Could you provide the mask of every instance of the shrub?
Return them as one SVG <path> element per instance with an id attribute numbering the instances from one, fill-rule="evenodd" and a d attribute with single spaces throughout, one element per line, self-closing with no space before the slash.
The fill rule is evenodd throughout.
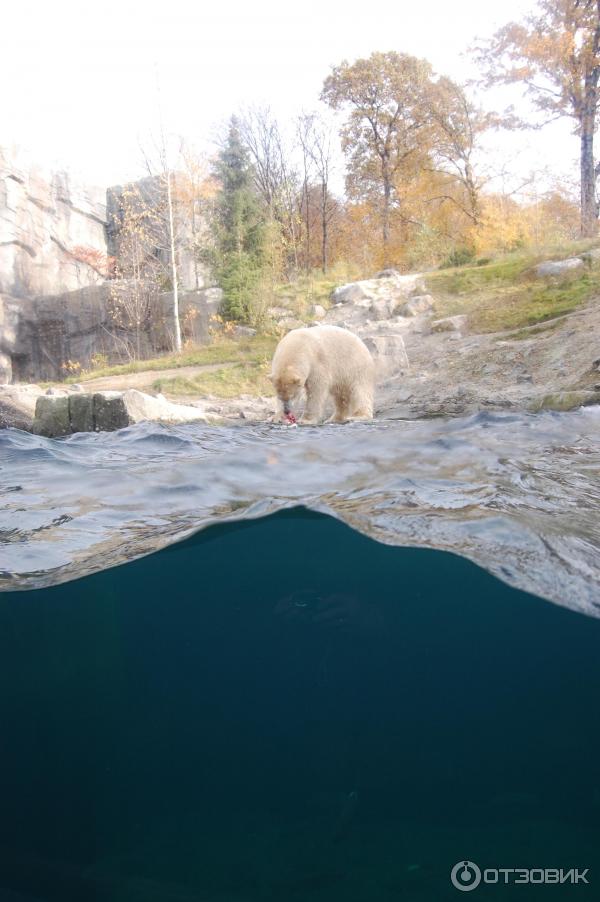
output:
<path id="1" fill-rule="evenodd" d="M 440 264 L 439 268 L 442 269 L 462 266 L 473 262 L 475 255 L 473 249 L 466 247 L 457 248 Z"/>

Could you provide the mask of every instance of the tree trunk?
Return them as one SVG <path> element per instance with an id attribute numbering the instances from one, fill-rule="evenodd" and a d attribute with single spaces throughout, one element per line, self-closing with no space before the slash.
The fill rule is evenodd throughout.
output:
<path id="1" fill-rule="evenodd" d="M 306 218 L 306 255 L 305 268 L 307 273 L 309 273 L 311 268 L 310 261 L 310 242 L 311 238 L 310 233 L 310 219 L 309 196 L 309 188 L 307 179 L 305 175 L 304 187 Z"/>
<path id="2" fill-rule="evenodd" d="M 596 178 L 594 162 L 594 149 L 593 145 L 594 137 L 596 102 L 597 87 L 590 80 L 586 78 L 584 109 L 581 118 L 580 148 L 581 196 L 581 236 L 585 238 L 597 235 L 598 219 L 598 205 L 596 199 L 595 186 Z"/>
<path id="3" fill-rule="evenodd" d="M 182 348 L 181 330 L 180 326 L 177 272 L 175 249 L 174 223 L 172 197 L 170 170 L 166 171 L 169 230 L 170 250 L 173 293 L 174 342 L 176 352 L 180 352 Z"/>
<path id="4" fill-rule="evenodd" d="M 593 132 L 584 127 L 581 134 L 581 157 L 580 161 L 581 173 L 581 237 L 594 237 L 597 232 L 597 207 L 595 195 L 595 174 L 593 152 Z"/>
<path id="5" fill-rule="evenodd" d="M 468 194 L 473 223 L 477 226 L 480 224 L 481 214 L 480 216 L 479 198 L 477 188 L 475 184 L 472 167 L 468 161 L 465 162 L 465 182 Z"/>
<path id="6" fill-rule="evenodd" d="M 299 270 L 299 249 L 298 247 L 301 236 L 297 234 L 295 209 L 293 203 L 288 203 L 287 215 L 289 220 L 289 232 L 291 236 L 294 268 L 293 270 L 294 276 L 298 274 Z"/>
<path id="7" fill-rule="evenodd" d="M 194 276 L 195 288 L 197 292 L 200 288 L 200 281 L 198 261 L 198 250 L 197 245 L 198 227 L 195 209 L 195 198 L 192 199 L 191 218 L 193 254 Z"/>
<path id="8" fill-rule="evenodd" d="M 324 181 L 322 184 L 322 191 L 321 202 L 322 206 L 321 210 L 322 218 L 322 270 L 325 275 L 327 273 L 328 259 L 328 233 L 327 210 L 327 185 Z"/>
<path id="9" fill-rule="evenodd" d="M 384 198 L 382 224 L 383 254 L 383 269 L 390 267 L 390 262 L 388 258 L 389 248 L 390 218 L 391 190 L 391 184 L 389 176 L 385 168 L 383 173 L 384 189 Z"/>

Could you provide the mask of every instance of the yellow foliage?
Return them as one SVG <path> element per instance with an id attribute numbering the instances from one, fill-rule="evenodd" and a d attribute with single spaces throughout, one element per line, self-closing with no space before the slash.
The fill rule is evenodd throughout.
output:
<path id="1" fill-rule="evenodd" d="M 482 197 L 482 220 L 478 227 L 470 230 L 467 237 L 477 256 L 486 256 L 509 252 L 527 246 L 531 243 L 531 225 L 523 207 L 516 203 L 513 199 L 500 195 L 490 195 Z"/>
<path id="2" fill-rule="evenodd" d="M 69 359 L 61 364 L 61 370 L 65 376 L 71 376 L 79 374 L 82 370 L 82 364 L 78 361 L 74 361 Z"/>

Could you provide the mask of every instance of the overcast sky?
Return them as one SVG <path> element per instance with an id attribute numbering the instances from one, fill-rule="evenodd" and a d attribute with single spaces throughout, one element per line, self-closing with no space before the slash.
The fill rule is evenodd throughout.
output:
<path id="1" fill-rule="evenodd" d="M 139 146 L 158 122 L 157 75 L 158 70 L 165 126 L 168 132 L 184 136 L 200 147 L 207 145 L 231 113 L 245 104 L 269 104 L 282 119 L 316 106 L 321 86 L 332 65 L 380 51 L 395 50 L 427 58 L 437 71 L 462 82 L 476 73 L 465 52 L 476 36 L 488 36 L 502 23 L 521 16 L 532 2 L 515 0 L 492 3 L 487 0 L 431 0 L 420 4 L 371 0 L 306 0 L 293 6 L 284 0 L 211 1 L 167 0 L 140 3 L 110 0 L 94 5 L 62 0 L 44 4 L 30 0 L 8 0 L 3 9 L 0 42 L 0 71 L 3 94 L 0 145 L 21 145 L 41 164 L 62 166 L 97 184 L 106 185 L 137 177 L 143 171 Z M 577 155 L 577 144 L 564 123 L 547 132 L 493 138 L 493 145 L 510 159 L 512 169 L 524 173 L 534 167 L 549 166 L 559 176 L 569 172 Z"/>

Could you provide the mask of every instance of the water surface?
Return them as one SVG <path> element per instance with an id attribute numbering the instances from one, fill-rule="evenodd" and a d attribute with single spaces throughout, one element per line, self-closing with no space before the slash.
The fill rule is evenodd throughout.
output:
<path id="1" fill-rule="evenodd" d="M 9 429 L 0 433 L 0 589 L 19 589 L 53 584 L 117 564 L 160 548 L 213 523 L 257 517 L 300 504 L 331 515 L 380 542 L 448 550 L 466 556 L 505 581 L 557 603 L 598 616 L 600 598 L 600 407 L 561 414 L 482 414 L 462 419 L 293 429 L 268 425 L 231 428 L 145 424 L 115 433 L 77 435 L 63 440 L 44 439 Z"/>

